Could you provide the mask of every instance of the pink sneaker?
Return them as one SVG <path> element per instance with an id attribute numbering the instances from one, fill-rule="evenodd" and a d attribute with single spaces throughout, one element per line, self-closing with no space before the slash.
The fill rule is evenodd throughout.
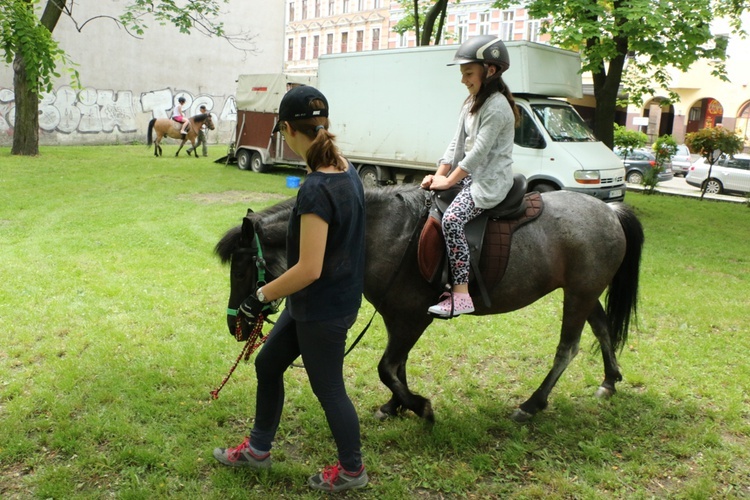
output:
<path id="1" fill-rule="evenodd" d="M 474 312 L 473 302 L 471 296 L 467 293 L 455 293 L 451 294 L 447 292 L 441 295 L 441 301 L 428 309 L 428 313 L 441 317 L 449 318 Z M 453 299 L 453 310 L 451 315 L 451 313 L 452 297 Z"/>

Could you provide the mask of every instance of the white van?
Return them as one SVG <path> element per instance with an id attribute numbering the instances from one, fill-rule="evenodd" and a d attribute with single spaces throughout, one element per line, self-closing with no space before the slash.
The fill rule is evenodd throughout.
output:
<path id="1" fill-rule="evenodd" d="M 331 128 L 344 155 L 353 162 L 366 185 L 420 181 L 425 174 L 433 171 L 453 136 L 463 102 L 468 95 L 457 66 L 449 66 L 458 45 L 423 47 L 325 55 L 320 57 L 316 84 L 328 99 L 331 112 Z M 564 189 L 586 193 L 606 201 L 621 201 L 625 194 L 623 164 L 610 149 L 596 139 L 572 106 L 560 97 L 582 97 L 580 56 L 576 53 L 530 42 L 506 42 L 512 66 L 502 77 L 513 93 L 522 117 L 516 130 L 513 170 L 526 176 L 530 190 L 545 191 Z M 238 92 L 238 137 L 236 153 L 240 167 L 263 171 L 272 163 L 302 164 L 301 159 L 292 159 L 279 134 L 269 138 L 276 118 L 274 114 L 287 84 L 303 83 L 304 77 L 280 76 L 274 88 L 267 84 L 269 75 L 242 75 Z M 262 132 L 260 139 L 250 143 L 241 137 L 256 129 Z M 261 114 L 256 109 L 260 102 L 265 103 Z"/>

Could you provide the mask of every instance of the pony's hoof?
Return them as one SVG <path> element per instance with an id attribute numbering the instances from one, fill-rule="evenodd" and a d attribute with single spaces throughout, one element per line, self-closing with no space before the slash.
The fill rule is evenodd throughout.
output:
<path id="1" fill-rule="evenodd" d="M 600 386 L 597 390 L 595 394 L 596 398 L 604 400 L 608 400 L 609 399 L 614 395 L 615 391 L 609 388 L 602 386 Z"/>
<path id="2" fill-rule="evenodd" d="M 527 412 L 519 408 L 518 408 L 511 414 L 510 419 L 518 423 L 524 423 L 528 422 L 533 418 L 533 414 Z"/>
<path id="3" fill-rule="evenodd" d="M 384 412 L 380 409 L 378 409 L 375 413 L 374 415 L 375 419 L 382 422 L 383 421 L 387 420 L 391 415 L 387 414 L 389 413 Z"/>

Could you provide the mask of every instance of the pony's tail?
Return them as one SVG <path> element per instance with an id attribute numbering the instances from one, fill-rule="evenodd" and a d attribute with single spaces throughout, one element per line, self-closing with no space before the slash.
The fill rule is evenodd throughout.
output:
<path id="1" fill-rule="evenodd" d="M 152 135 L 154 126 L 156 119 L 157 118 L 152 118 L 150 122 L 149 123 L 147 133 L 147 144 L 149 147 L 152 143 Z"/>
<path id="2" fill-rule="evenodd" d="M 614 350 L 622 349 L 626 344 L 631 317 L 637 323 L 637 307 L 640 263 L 644 238 L 643 227 L 633 211 L 625 205 L 620 204 L 613 205 L 626 238 L 626 250 L 624 258 L 611 283 L 606 296 L 605 307 L 610 338 Z"/>

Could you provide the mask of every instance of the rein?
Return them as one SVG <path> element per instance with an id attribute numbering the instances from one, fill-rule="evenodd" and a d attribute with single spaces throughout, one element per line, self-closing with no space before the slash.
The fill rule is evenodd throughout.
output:
<path id="1" fill-rule="evenodd" d="M 218 399 L 219 393 L 228 381 L 239 363 L 241 359 L 248 361 L 253 352 L 264 343 L 267 337 L 262 334 L 263 323 L 265 319 L 263 314 L 260 314 L 253 325 L 253 329 L 246 342 L 242 350 L 228 373 L 224 378 L 220 385 L 210 393 L 213 400 Z M 238 315 L 236 323 L 235 336 L 239 341 L 242 336 L 241 318 Z"/>
<path id="2" fill-rule="evenodd" d="M 417 223 L 405 250 L 402 255 L 398 266 L 390 278 L 384 292 L 377 306 L 373 304 L 374 310 L 370 320 L 344 354 L 345 358 L 356 347 L 370 327 L 379 308 L 386 302 L 391 288 L 403 268 L 408 251 L 417 239 L 424 221 L 427 217 L 432 204 L 429 196 L 425 196 L 425 203 Z M 213 400 L 218 399 L 221 390 L 229 380 L 241 360 L 248 361 L 250 356 L 266 341 L 267 337 L 262 334 L 263 323 L 267 321 L 273 323 L 261 313 L 256 319 L 251 332 L 239 355 L 219 386 L 210 393 Z M 248 251 L 256 254 L 254 258 L 258 272 L 258 277 L 256 288 L 265 285 L 265 261 L 258 236 L 256 231 L 252 247 Z M 227 315 L 236 317 L 235 338 L 239 341 L 243 341 L 243 334 L 240 317 L 237 309 L 227 308 Z"/>
<path id="3" fill-rule="evenodd" d="M 409 252 L 408 251 L 420 234 L 420 230 L 424 223 L 429 213 L 432 204 L 430 196 L 425 196 L 425 204 L 418 221 L 412 234 L 405 250 L 402 254 L 399 265 L 391 276 L 385 289 L 382 299 L 377 306 L 373 305 L 375 310 L 367 324 L 345 353 L 344 358 L 348 355 L 361 340 L 371 325 L 378 308 L 384 304 L 387 298 L 390 289 L 399 275 L 404 265 L 405 259 Z"/>

